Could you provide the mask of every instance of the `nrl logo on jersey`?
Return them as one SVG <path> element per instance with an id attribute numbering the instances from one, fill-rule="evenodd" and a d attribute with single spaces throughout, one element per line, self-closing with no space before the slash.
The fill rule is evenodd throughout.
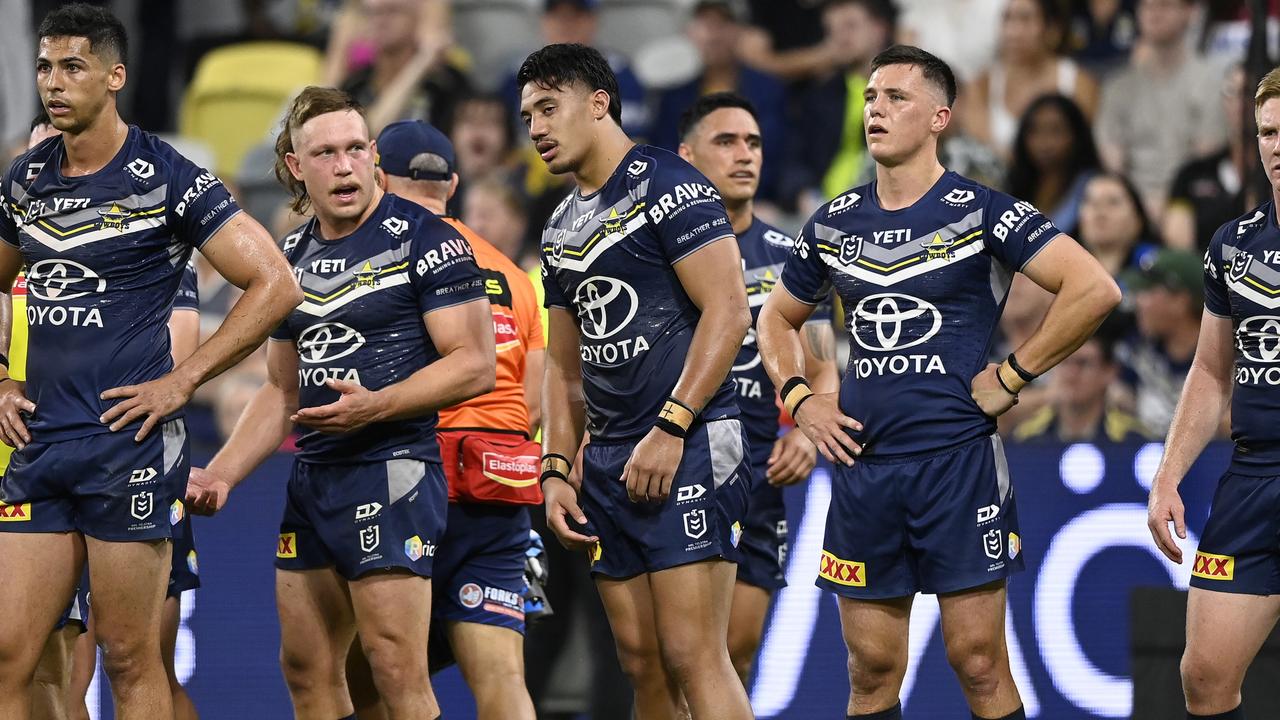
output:
<path id="1" fill-rule="evenodd" d="M 849 265 L 853 263 L 861 256 L 863 248 L 864 240 L 861 235 L 847 235 L 842 238 L 839 254 L 839 260 L 842 264 Z"/>
<path id="2" fill-rule="evenodd" d="M 1239 282 L 1244 278 L 1248 271 L 1253 260 L 1253 254 L 1241 251 L 1236 253 L 1232 259 L 1228 272 L 1228 278 L 1234 282 Z"/>
<path id="3" fill-rule="evenodd" d="M 555 231 L 551 249 L 551 257 L 554 263 L 558 263 L 563 259 L 566 235 L 566 231 L 559 230 Z"/>

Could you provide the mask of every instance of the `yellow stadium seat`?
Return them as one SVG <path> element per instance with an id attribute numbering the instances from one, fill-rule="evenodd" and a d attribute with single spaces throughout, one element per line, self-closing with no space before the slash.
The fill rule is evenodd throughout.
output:
<path id="1" fill-rule="evenodd" d="M 246 152 L 270 133 L 289 100 L 304 86 L 318 82 L 322 66 L 322 54 L 313 47 L 291 42 L 263 41 L 236 44 L 211 51 L 201 59 L 185 95 L 181 111 L 180 130 L 182 135 L 203 140 L 212 148 L 216 159 L 216 173 L 224 177 L 234 177 Z"/>

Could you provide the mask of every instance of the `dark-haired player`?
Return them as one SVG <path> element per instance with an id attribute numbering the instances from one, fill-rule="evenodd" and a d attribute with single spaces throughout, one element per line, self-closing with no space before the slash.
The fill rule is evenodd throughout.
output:
<path id="1" fill-rule="evenodd" d="M 287 266 L 266 232 L 239 209 L 218 180 L 151 135 L 124 123 L 116 110 L 116 95 L 126 83 L 127 42 L 122 23 L 101 7 L 76 2 L 54 10 L 41 22 L 35 71 L 41 102 L 59 133 L 19 158 L 0 183 L 0 286 L 9 286 L 21 266 L 27 266 L 29 345 L 27 384 L 0 380 L 0 438 L 17 449 L 0 485 L 0 576 L 0 718 L 27 718 L 28 687 L 41 645 L 30 638 L 46 636 L 69 601 L 87 554 L 98 635 L 119 718 L 167 717 L 173 712 L 160 651 L 160 618 L 170 567 L 170 506 L 182 497 L 189 459 L 181 411 L 194 389 L 250 352 L 301 298 Z M 216 334 L 174 368 L 166 323 L 187 260 L 197 247 L 229 281 L 247 290 Z"/>
<path id="2" fill-rule="evenodd" d="M 268 380 L 244 410 L 230 438 L 205 469 L 193 472 L 187 495 L 195 512 L 214 512 L 224 504 L 230 490 L 277 449 L 295 422 L 305 427 L 290 479 L 276 553 L 276 591 L 281 630 L 281 663 L 298 718 L 344 718 L 353 712 L 343 672 L 356 630 L 376 688 L 391 720 L 429 720 L 439 717 L 426 659 L 432 597 L 429 578 L 445 526 L 448 492 L 435 436 L 436 412 L 494 388 L 496 352 L 489 305 L 470 245 L 456 230 L 417 204 L 382 191 L 374 180 L 376 149 L 360 107 L 345 91 L 309 86 L 294 99 L 276 144 L 276 172 L 294 196 L 294 212 L 312 211 L 313 219 L 284 238 L 283 247 L 305 292 L 305 300 L 272 335 L 268 350 Z"/>
<path id="3" fill-rule="evenodd" d="M 837 462 L 817 585 L 840 594 L 841 619 L 849 655 L 851 690 L 848 715 L 878 719 L 901 718 L 898 695 L 906 668 L 909 610 L 916 592 L 937 593 L 945 645 L 974 718 L 1024 718 L 1021 702 L 1011 675 L 1003 631 L 1007 577 L 1023 567 L 1014 498 L 994 419 L 1016 402 L 1018 390 L 1078 348 L 1119 301 L 1119 291 L 1102 266 L 1030 205 L 946 171 L 937 158 L 937 139 L 950 123 L 956 83 L 948 65 L 919 48 L 895 46 L 876 56 L 867 86 L 863 122 L 876 168 L 875 182 L 847 191 L 819 209 L 806 224 L 781 277 L 785 292 L 773 292 L 761 313 L 757 328 L 765 365 L 799 426 L 829 459 Z M 849 368 L 839 393 L 814 394 L 805 379 L 799 328 L 833 287 L 843 302 L 851 335 Z M 1056 296 L 1039 330 L 1003 362 L 988 364 L 987 358 L 1013 273 L 1021 271 Z"/>
<path id="4" fill-rule="evenodd" d="M 746 337 L 733 368 L 738 392 L 738 404 L 749 441 L 754 483 L 740 547 L 743 555 L 738 567 L 728 634 L 729 654 L 740 677 L 746 682 L 762 635 L 772 593 L 784 586 L 788 535 L 781 487 L 805 480 L 816 463 L 817 449 L 799 429 L 791 428 L 780 437 L 776 390 L 762 365 L 753 330 Z M 759 185 L 763 157 L 762 136 L 754 107 L 744 98 L 733 93 L 716 93 L 702 97 L 681 116 L 678 153 L 714 183 L 725 205 L 743 260 L 744 281 L 754 317 L 772 291 L 793 246 L 793 238 L 753 215 L 754 198 Z M 819 392 L 834 392 L 839 384 L 829 306 L 824 304 L 809 318 L 804 328 L 805 373 Z"/>
<path id="5" fill-rule="evenodd" d="M 1280 616 L 1280 553 L 1275 542 L 1280 503 L 1280 433 L 1275 410 L 1280 406 L 1280 374 L 1277 364 L 1277 299 L 1280 283 L 1275 261 L 1280 242 L 1277 208 L 1280 204 L 1280 68 L 1271 70 L 1259 83 L 1254 94 L 1258 152 L 1273 192 L 1269 201 L 1218 228 L 1204 256 L 1205 303 L 1195 358 L 1189 371 L 1150 493 L 1148 525 L 1158 547 L 1170 559 L 1181 564 L 1184 556 L 1168 530 L 1172 521 L 1179 537 L 1186 539 L 1184 509 L 1177 487 L 1194 461 L 1216 432 L 1229 405 L 1235 451 L 1219 482 L 1192 566 L 1186 625 L 1187 645 L 1180 665 L 1188 718 L 1243 720 L 1241 688 L 1246 671 Z"/>
<path id="6" fill-rule="evenodd" d="M 550 327 L 544 386 L 543 482 L 549 525 L 566 547 L 590 549 L 595 578 L 616 640 L 619 658 L 635 689 L 636 715 L 642 720 L 673 717 L 682 692 L 695 718 L 750 718 L 747 697 L 727 655 L 726 632 L 751 472 L 729 370 L 751 322 L 738 249 L 718 192 L 708 180 L 673 153 L 633 143 L 621 129 L 617 82 L 601 54 L 582 45 L 550 45 L 530 55 L 518 70 L 522 116 L 537 150 L 552 173 L 572 175 L 578 186 L 547 221 L 541 251 Z M 576 456 L 585 426 L 589 433 L 580 488 L 569 483 L 570 459 Z"/>

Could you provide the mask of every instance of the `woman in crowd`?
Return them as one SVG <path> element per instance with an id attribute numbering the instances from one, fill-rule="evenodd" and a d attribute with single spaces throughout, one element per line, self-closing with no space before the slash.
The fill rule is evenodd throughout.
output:
<path id="1" fill-rule="evenodd" d="M 1032 203 L 1054 222 L 1055 226 L 1069 234 L 1076 234 L 1085 185 L 1099 170 L 1100 162 L 1087 119 L 1077 104 L 1068 97 L 1054 93 L 1036 98 L 1022 117 L 1013 147 L 1012 160 L 1007 181 L 1007 190 L 1014 196 Z"/>
<path id="2" fill-rule="evenodd" d="M 1144 209 L 1134 185 L 1124 176 L 1109 172 L 1104 172 L 1096 175 L 1086 183 L 1079 221 L 1079 240 L 1115 278 L 1126 270 L 1139 268 L 1143 258 L 1155 252 L 1162 243 Z"/>

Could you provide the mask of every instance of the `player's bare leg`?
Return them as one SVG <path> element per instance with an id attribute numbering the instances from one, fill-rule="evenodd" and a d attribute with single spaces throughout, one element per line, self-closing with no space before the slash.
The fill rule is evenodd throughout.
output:
<path id="1" fill-rule="evenodd" d="M 727 632 L 737 565 L 722 560 L 714 559 L 663 570 L 649 575 L 656 621 L 663 661 L 668 673 L 676 680 L 695 720 L 711 718 L 739 719 L 753 717 L 745 690 L 730 661 L 727 646 Z"/>
<path id="2" fill-rule="evenodd" d="M 68 623 L 50 634 L 45 644 L 36 669 L 32 686 L 31 713 L 32 720 L 67 720 L 69 714 L 66 700 L 71 672 L 72 655 L 76 639 L 80 634 L 80 627 L 74 623 Z"/>
<path id="3" fill-rule="evenodd" d="M 171 542 L 161 540 L 144 542 L 110 542 L 86 538 L 97 640 L 102 649 L 103 667 L 110 682 L 118 720 L 151 720 L 172 716 L 172 704 L 160 654 L 160 617 L 170 569 Z"/>
<path id="4" fill-rule="evenodd" d="M 908 635 L 910 614 L 914 596 L 881 600 L 856 600 L 844 597 L 839 598 L 842 632 L 848 652 L 848 665 L 851 693 L 846 713 L 850 715 L 878 713 L 890 709 L 897 704 L 908 662 Z"/>
<path id="5" fill-rule="evenodd" d="M 1280 596 L 1263 596 L 1211 591 L 1193 587 L 1189 591 L 1186 632 L 1187 642 L 1181 664 L 1181 674 L 1188 711 L 1200 715 L 1213 715 L 1231 711 L 1241 704 L 1241 688 L 1246 671 L 1280 616 Z"/>
<path id="6" fill-rule="evenodd" d="M 346 682 L 357 720 L 388 720 L 389 716 L 375 685 L 370 667 L 358 637 L 351 644 L 346 663 Z"/>
<path id="7" fill-rule="evenodd" d="M 1021 701 L 1011 673 L 1005 635 L 1006 583 L 1001 581 L 965 591 L 937 596 L 941 612 L 941 625 L 948 659 L 960 682 L 961 687 L 972 711 L 980 716 L 997 718 L 1006 716 L 1021 707 Z"/>
<path id="8" fill-rule="evenodd" d="M 375 686 L 391 720 L 431 720 L 441 714 L 430 685 L 427 654 L 431 603 L 430 579 L 398 571 L 372 572 L 348 585 L 362 649 L 368 661 Z"/>
<path id="9" fill-rule="evenodd" d="M 276 595 L 281 631 L 281 663 L 296 715 L 300 720 L 330 720 L 350 715 L 352 710 L 345 679 L 345 659 L 355 633 L 355 623 L 349 595 L 342 579 L 331 567 L 317 570 L 294 571 L 276 570 Z"/>
<path id="10" fill-rule="evenodd" d="M 728 647 L 732 663 L 745 688 L 749 680 L 753 664 L 762 639 L 772 594 L 762 588 L 742 582 L 735 582 L 728 631 Z"/>
<path id="11" fill-rule="evenodd" d="M 86 631 L 78 635 L 73 648 L 66 704 L 68 711 L 68 720 L 90 720 L 86 701 L 87 693 L 97 669 L 97 647 L 94 621 L 92 612 L 86 607 Z"/>
<path id="12" fill-rule="evenodd" d="M 476 698 L 478 720 L 535 720 L 535 711 L 525 683 L 523 652 L 524 636 L 513 629 L 468 622 L 449 622 L 445 628 L 450 645 L 464 678 Z"/>
<path id="13" fill-rule="evenodd" d="M 193 703 L 178 679 L 176 674 L 175 661 L 177 635 L 180 623 L 181 607 L 180 598 L 166 597 L 163 606 L 161 644 L 163 661 L 172 699 L 174 711 L 174 720 L 198 720 L 198 714 Z"/>
<path id="14" fill-rule="evenodd" d="M 615 641 L 619 663 L 630 680 L 634 693 L 635 705 L 634 714 L 635 720 L 667 720 L 677 717 L 679 690 L 677 684 L 666 672 L 656 630 L 653 594 L 646 574 L 624 580 L 596 577 L 596 583 Z"/>

